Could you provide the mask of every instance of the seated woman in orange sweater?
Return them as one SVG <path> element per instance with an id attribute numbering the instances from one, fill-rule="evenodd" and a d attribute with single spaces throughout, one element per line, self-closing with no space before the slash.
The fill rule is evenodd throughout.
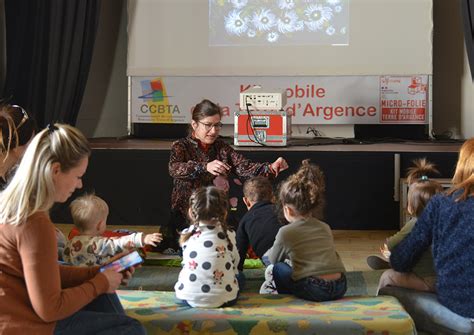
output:
<path id="1" fill-rule="evenodd" d="M 126 316 L 114 292 L 120 284 L 130 278 L 132 272 L 117 273 L 112 270 L 100 272 L 98 267 L 82 268 L 60 266 L 57 261 L 57 254 L 55 228 L 50 219 L 48 213 L 54 202 L 65 202 L 75 190 L 82 187 L 82 177 L 86 170 L 90 153 L 90 148 L 85 138 L 77 129 L 66 125 L 57 124 L 50 126 L 36 135 L 29 146 L 14 176 L 4 191 L 0 195 L 0 334 L 53 334 L 98 334 L 145 334 L 144 329 L 137 321 Z"/>

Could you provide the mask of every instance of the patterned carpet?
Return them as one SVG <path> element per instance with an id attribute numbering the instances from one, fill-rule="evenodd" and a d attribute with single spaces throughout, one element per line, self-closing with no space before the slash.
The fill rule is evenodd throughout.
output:
<path id="1" fill-rule="evenodd" d="M 180 269 L 179 267 L 153 266 L 144 266 L 136 270 L 134 276 L 128 286 L 123 289 L 136 290 L 161 291 L 174 291 L 174 285 L 177 280 Z M 364 295 L 375 296 L 378 281 L 383 271 L 351 271 L 346 273 L 348 284 L 348 288 L 346 296 L 351 296 Z M 243 292 L 258 293 L 260 287 L 264 279 L 264 268 L 258 269 L 244 269 L 244 273 L 246 277 L 246 285 Z"/>

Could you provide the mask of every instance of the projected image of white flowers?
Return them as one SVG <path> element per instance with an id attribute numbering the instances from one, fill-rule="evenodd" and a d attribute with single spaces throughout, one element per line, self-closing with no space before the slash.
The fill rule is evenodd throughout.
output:
<path id="1" fill-rule="evenodd" d="M 314 44 L 349 44 L 349 0 L 209 0 L 209 45 L 275 45 L 280 44 L 291 45 Z"/>

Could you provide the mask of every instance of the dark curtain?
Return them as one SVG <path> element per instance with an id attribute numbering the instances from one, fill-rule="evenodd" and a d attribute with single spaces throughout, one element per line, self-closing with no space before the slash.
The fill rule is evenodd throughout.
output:
<path id="1" fill-rule="evenodd" d="M 23 106 L 34 115 L 40 127 L 44 127 L 48 123 L 58 121 L 74 125 L 79 111 L 89 71 L 94 45 L 100 10 L 100 0 L 5 0 L 7 72 L 3 98 L 8 99 L 13 103 Z"/>

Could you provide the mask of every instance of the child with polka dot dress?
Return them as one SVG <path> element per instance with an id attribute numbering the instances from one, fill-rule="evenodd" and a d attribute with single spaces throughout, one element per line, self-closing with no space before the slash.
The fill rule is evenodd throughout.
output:
<path id="1" fill-rule="evenodd" d="M 228 203 L 227 195 L 215 187 L 211 186 L 199 189 L 193 193 L 189 201 L 189 207 L 188 214 L 192 225 L 181 232 L 180 243 L 183 253 L 182 269 L 175 287 L 176 297 L 193 307 L 214 308 L 230 306 L 236 302 L 239 290 L 237 279 L 238 272 L 237 268 L 240 258 L 236 246 L 235 233 L 228 230 L 226 223 Z"/>

